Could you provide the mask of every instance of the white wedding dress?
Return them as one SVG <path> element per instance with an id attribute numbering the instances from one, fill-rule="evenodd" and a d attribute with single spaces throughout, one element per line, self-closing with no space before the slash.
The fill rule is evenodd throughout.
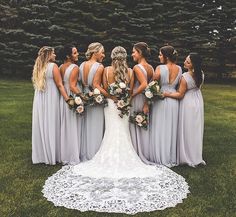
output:
<path id="1" fill-rule="evenodd" d="M 100 148 L 96 155 L 89 161 L 80 163 L 74 166 L 65 166 L 47 180 L 43 188 L 43 195 L 56 206 L 63 206 L 67 208 L 83 211 L 111 212 L 120 213 L 134 214 L 138 212 L 145 212 L 164 209 L 168 207 L 174 207 L 177 203 L 181 203 L 183 199 L 187 197 L 187 193 L 189 193 L 188 186 L 184 178 L 164 166 L 152 166 L 144 164 L 137 155 L 132 145 L 129 130 L 129 124 L 127 115 L 120 119 L 116 105 L 112 100 L 108 99 L 108 105 L 105 109 L 105 122 L 106 128 L 104 137 Z"/>

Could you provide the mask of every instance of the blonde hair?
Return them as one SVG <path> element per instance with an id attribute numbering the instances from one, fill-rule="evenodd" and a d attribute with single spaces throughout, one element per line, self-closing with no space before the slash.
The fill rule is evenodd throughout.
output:
<path id="1" fill-rule="evenodd" d="M 127 57 L 127 53 L 125 49 L 126 48 L 120 47 L 122 46 L 118 46 L 114 48 L 111 53 L 112 64 L 113 70 L 114 68 L 114 73 L 115 81 L 118 82 L 123 82 L 128 83 L 130 79 L 128 73 L 128 67 L 126 59 Z"/>
<path id="2" fill-rule="evenodd" d="M 87 59 L 87 60 L 91 59 L 91 58 L 93 54 L 98 52 L 103 48 L 104 48 L 102 44 L 98 42 L 94 42 L 94 43 L 89 44 L 88 48 L 85 54 L 85 55 Z"/>
<path id="3" fill-rule="evenodd" d="M 46 87 L 46 69 L 51 57 L 51 55 L 54 50 L 54 48 L 47 46 L 45 46 L 41 48 L 38 53 L 38 57 L 36 58 L 33 70 L 32 79 L 33 84 L 35 89 L 42 91 L 44 91 Z"/>

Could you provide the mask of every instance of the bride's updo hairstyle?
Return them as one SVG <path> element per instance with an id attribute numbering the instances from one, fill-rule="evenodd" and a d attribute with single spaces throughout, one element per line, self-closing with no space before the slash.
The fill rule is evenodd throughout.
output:
<path id="1" fill-rule="evenodd" d="M 173 46 L 167 45 L 165 46 L 164 46 L 160 48 L 160 52 L 162 53 L 164 60 L 165 65 L 167 63 L 167 59 L 168 60 L 174 63 L 177 61 L 177 55 L 178 55 L 176 50 L 175 50 Z"/>
<path id="2" fill-rule="evenodd" d="M 118 46 L 114 48 L 111 53 L 112 65 L 112 66 L 114 70 L 115 81 L 119 82 L 123 82 L 128 83 L 130 79 L 129 80 L 128 71 L 128 67 L 126 57 L 127 59 L 127 53 L 125 49 L 126 48 L 120 47 L 122 46 Z"/>
<path id="3" fill-rule="evenodd" d="M 88 48 L 85 54 L 85 55 L 87 59 L 87 60 L 91 59 L 91 58 L 94 53 L 98 53 L 100 50 L 104 48 L 102 44 L 98 42 L 94 42 L 94 43 L 89 44 Z"/>

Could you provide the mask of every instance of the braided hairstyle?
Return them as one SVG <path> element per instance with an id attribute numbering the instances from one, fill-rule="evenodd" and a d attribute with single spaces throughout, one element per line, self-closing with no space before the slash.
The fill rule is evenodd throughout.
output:
<path id="1" fill-rule="evenodd" d="M 35 89 L 42 91 L 44 91 L 46 87 L 46 69 L 51 57 L 51 55 L 54 51 L 54 48 L 48 46 L 44 46 L 39 50 L 38 55 L 37 59 L 36 57 L 35 63 L 33 68 L 32 81 Z"/>
<path id="2" fill-rule="evenodd" d="M 111 53 L 112 64 L 111 64 L 114 70 L 115 81 L 118 82 L 123 82 L 128 83 L 130 79 L 129 80 L 128 71 L 128 67 L 126 57 L 127 59 L 127 53 L 125 49 L 126 48 L 120 47 L 122 46 L 118 46 L 114 48 Z"/>

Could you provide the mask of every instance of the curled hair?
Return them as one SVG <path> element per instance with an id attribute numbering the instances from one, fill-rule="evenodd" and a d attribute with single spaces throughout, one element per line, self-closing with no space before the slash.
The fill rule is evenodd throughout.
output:
<path id="1" fill-rule="evenodd" d="M 167 59 L 172 62 L 175 63 L 177 59 L 178 54 L 176 50 L 175 50 L 173 46 L 167 45 L 165 46 L 164 46 L 160 48 L 160 52 L 161 52 L 164 58 L 164 62 L 167 63 Z"/>
<path id="2" fill-rule="evenodd" d="M 114 68 L 114 73 L 115 81 L 119 82 L 123 82 L 128 83 L 130 79 L 129 78 L 128 71 L 128 67 L 126 59 L 127 58 L 127 54 L 126 50 L 122 47 L 120 46 L 118 46 L 114 48 L 111 53 L 112 64 L 113 70 Z"/>
<path id="3" fill-rule="evenodd" d="M 148 43 L 142 42 L 137 42 L 139 43 L 134 44 L 134 49 L 138 51 L 138 53 L 140 53 L 144 58 L 148 58 L 150 55 L 150 49 L 147 44 Z"/>
<path id="4" fill-rule="evenodd" d="M 198 53 L 191 53 L 190 52 L 189 57 L 193 66 L 193 77 L 195 81 L 197 87 L 199 88 L 203 82 L 203 78 L 202 63 L 202 59 Z"/>
<path id="5" fill-rule="evenodd" d="M 51 55 L 54 51 L 54 48 L 47 46 L 45 46 L 41 48 L 38 53 L 38 57 L 36 58 L 33 70 L 32 79 L 33 84 L 35 89 L 39 90 L 44 91 L 46 87 L 46 69 L 51 57 Z"/>
<path id="6" fill-rule="evenodd" d="M 89 44 L 88 48 L 85 54 L 85 55 L 87 59 L 87 60 L 91 59 L 92 55 L 95 53 L 99 52 L 103 47 L 103 46 L 102 44 L 98 42 L 94 42 L 94 43 Z"/>

